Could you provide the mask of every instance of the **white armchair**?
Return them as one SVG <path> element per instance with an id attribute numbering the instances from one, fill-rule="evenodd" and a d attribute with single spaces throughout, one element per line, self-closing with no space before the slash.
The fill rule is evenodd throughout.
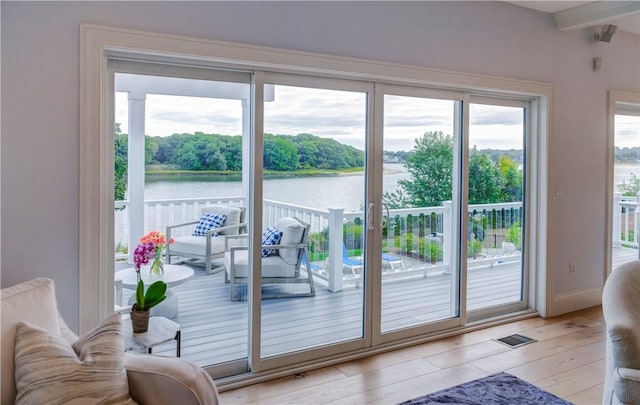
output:
<path id="1" fill-rule="evenodd" d="M 1 330 L 2 366 L 0 372 L 2 386 L 1 397 L 1 405 L 14 404 L 17 395 L 14 355 L 14 350 L 18 325 L 22 321 L 41 329 L 52 335 L 59 336 L 70 345 L 79 339 L 68 327 L 58 313 L 53 280 L 43 278 L 38 278 L 2 290 L 1 301 Z M 198 405 L 219 403 L 219 397 L 213 380 L 202 368 L 179 358 L 124 353 L 124 365 L 129 394 L 134 400 L 141 404 L 189 404 Z M 69 401 L 73 398 L 72 393 L 66 391 L 69 387 L 63 386 Z"/>
<path id="2" fill-rule="evenodd" d="M 302 283 L 310 285 L 308 291 L 293 293 L 271 293 L 263 294 L 262 298 L 277 298 L 297 296 L 315 296 L 315 288 L 312 271 L 306 269 L 307 277 L 301 277 L 301 265 L 305 257 L 309 257 L 307 249 L 307 243 L 311 226 L 293 217 L 283 217 L 277 223 L 275 228 L 283 233 L 278 245 L 263 246 L 262 249 L 277 250 L 276 254 L 262 258 L 262 284 L 291 283 Z M 246 284 L 248 275 L 248 249 L 245 242 L 239 247 L 236 241 L 243 238 L 246 240 L 247 234 L 238 236 L 226 236 L 226 251 L 224 255 L 225 272 L 225 281 L 230 283 L 230 300 L 238 300 L 239 296 L 235 292 L 236 284 Z"/>
<path id="3" fill-rule="evenodd" d="M 224 235 L 238 235 L 246 231 L 245 214 L 246 209 L 242 207 L 232 207 L 220 205 L 208 205 L 201 208 L 200 215 L 207 213 L 211 214 L 226 215 L 226 218 L 222 227 L 211 229 L 207 231 L 205 236 L 193 236 L 191 232 L 199 222 L 198 220 L 169 226 L 166 227 L 166 235 L 167 239 L 172 238 L 177 228 L 189 227 L 189 236 L 184 236 L 174 237 L 174 243 L 167 246 L 167 263 L 171 264 L 172 256 L 182 257 L 188 259 L 183 261 L 189 261 L 204 260 L 206 274 L 212 274 L 222 270 L 222 267 L 212 270 L 211 259 L 223 258 L 225 250 L 225 239 Z M 211 236 L 217 233 L 220 236 Z"/>
<path id="4" fill-rule="evenodd" d="M 606 359 L 605 378 L 603 396 L 603 404 L 640 404 L 640 259 L 618 267 L 610 274 L 605 284 L 602 303 L 604 317 L 606 325 Z"/>

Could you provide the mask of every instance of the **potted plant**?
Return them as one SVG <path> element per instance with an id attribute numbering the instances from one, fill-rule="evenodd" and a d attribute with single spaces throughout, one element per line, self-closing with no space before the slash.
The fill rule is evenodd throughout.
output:
<path id="1" fill-rule="evenodd" d="M 156 247 L 153 242 L 148 242 L 139 244 L 134 251 L 134 256 L 135 270 L 137 274 L 137 286 L 135 294 L 135 302 L 132 307 L 130 314 L 134 333 L 147 332 L 150 313 L 150 309 L 161 302 L 166 298 L 167 284 L 161 280 L 156 281 L 149 286 L 146 292 L 143 279 L 140 274 L 140 269 L 143 264 L 147 264 L 149 260 L 156 257 Z"/>

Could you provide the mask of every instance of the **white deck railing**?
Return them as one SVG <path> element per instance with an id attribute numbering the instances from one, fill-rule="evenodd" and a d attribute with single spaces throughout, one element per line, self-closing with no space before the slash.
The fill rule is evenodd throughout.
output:
<path id="1" fill-rule="evenodd" d="M 383 251 L 401 258 L 403 262 L 402 272 L 392 266 L 383 274 L 387 278 L 393 278 L 425 274 L 429 272 L 450 270 L 453 254 L 452 203 L 446 202 L 439 207 L 412 208 L 391 210 L 383 215 Z M 332 209 L 322 210 L 265 199 L 263 209 L 263 223 L 265 227 L 276 223 L 279 218 L 286 216 L 295 216 L 311 225 L 309 248 L 312 261 L 320 266 L 315 273 L 316 278 L 335 291 L 340 290 L 345 285 L 359 282 L 355 271 L 345 274 L 342 259 L 343 246 L 350 252 L 359 252 L 362 248 L 365 219 L 365 212 L 346 212 L 342 209 Z M 481 251 L 472 258 L 480 262 L 484 259 L 489 263 L 495 261 L 495 257 L 508 254 L 502 243 L 508 238 L 509 229 L 522 219 L 522 203 L 511 203 L 470 205 L 468 218 L 469 240 L 476 238 L 481 241 Z M 246 206 L 244 197 L 167 199 L 145 201 L 144 233 L 154 230 L 164 230 L 168 225 L 191 221 L 198 218 L 200 207 L 209 204 L 220 204 L 236 206 Z M 638 248 L 640 236 L 640 197 L 624 197 L 615 192 L 613 208 L 613 246 Z M 129 234 L 128 201 L 116 201 L 115 206 L 115 231 L 116 259 L 123 259 L 127 257 Z"/>
<path id="2" fill-rule="evenodd" d="M 640 239 L 640 193 L 635 197 L 622 196 L 620 193 L 614 193 L 613 204 L 613 228 L 612 233 L 613 247 L 620 247 L 624 246 L 638 248 Z"/>

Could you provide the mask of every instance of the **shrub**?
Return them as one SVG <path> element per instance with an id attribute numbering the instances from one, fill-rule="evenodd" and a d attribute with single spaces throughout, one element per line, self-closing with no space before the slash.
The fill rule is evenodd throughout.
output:
<path id="1" fill-rule="evenodd" d="M 519 221 L 513 224 L 509 229 L 504 241 L 510 242 L 514 244 L 518 250 L 521 250 L 522 228 Z"/>

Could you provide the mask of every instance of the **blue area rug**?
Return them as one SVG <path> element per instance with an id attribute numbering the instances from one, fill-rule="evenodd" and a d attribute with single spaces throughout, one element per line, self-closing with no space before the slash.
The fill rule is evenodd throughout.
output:
<path id="1" fill-rule="evenodd" d="M 506 373 L 499 373 L 475 380 L 404 402 L 399 405 L 426 405 L 449 404 L 480 405 L 541 405 L 545 404 L 562 405 L 571 405 L 571 403 L 518 378 Z"/>

